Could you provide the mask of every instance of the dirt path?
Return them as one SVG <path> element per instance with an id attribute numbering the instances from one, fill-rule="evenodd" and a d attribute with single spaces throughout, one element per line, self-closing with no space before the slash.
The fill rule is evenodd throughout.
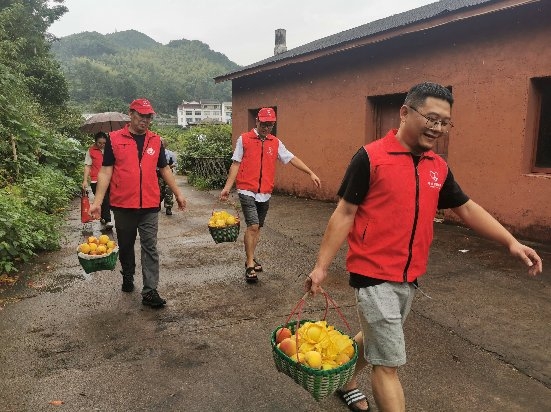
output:
<path id="1" fill-rule="evenodd" d="M 289 378 L 275 370 L 269 342 L 270 332 L 283 321 L 302 294 L 302 280 L 313 264 L 322 233 L 335 204 L 275 195 L 263 233 L 258 255 L 266 269 L 257 285 L 245 285 L 242 232 L 237 243 L 214 244 L 205 225 L 216 203 L 215 193 L 192 190 L 181 176 L 177 179 L 189 200 L 189 210 L 172 216 L 160 215 L 159 245 L 161 265 L 160 293 L 169 301 L 162 311 L 142 307 L 138 288 L 133 294 L 122 294 L 118 268 L 85 276 L 74 252 L 83 235 L 76 202 L 67 219 L 67 237 L 60 251 L 39 256 L 34 265 L 27 266 L 14 287 L 0 289 L 0 389 L 0 411 L 55 411 L 49 401 L 63 400 L 62 411 L 346 411 L 346 407 L 333 395 L 319 403 Z M 429 270 L 420 285 L 429 298 L 419 292 L 407 324 L 408 364 L 400 369 L 409 411 L 551 411 L 551 350 L 549 346 L 551 307 L 551 277 L 548 268 L 539 279 L 529 279 L 522 267 L 501 248 L 475 237 L 465 229 L 438 224 Z M 353 294 L 347 283 L 343 249 L 334 263 L 326 289 L 341 306 L 354 331 L 358 328 Z M 306 315 L 315 320 L 322 316 L 323 301 L 316 298 L 308 303 Z M 371 400 L 368 372 L 363 373 L 362 388 Z M 550 248 L 536 245 L 546 262 L 551 260 Z M 332 311 L 329 320 L 344 327 Z"/>

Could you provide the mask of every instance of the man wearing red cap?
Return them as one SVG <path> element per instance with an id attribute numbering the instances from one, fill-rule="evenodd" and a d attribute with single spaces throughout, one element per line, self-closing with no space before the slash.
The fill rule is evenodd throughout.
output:
<path id="1" fill-rule="evenodd" d="M 235 149 L 232 158 L 233 162 L 229 170 L 226 183 L 220 195 L 220 200 L 227 200 L 231 189 L 235 182 L 247 227 L 244 237 L 245 250 L 246 254 L 245 275 L 247 282 L 257 282 L 257 273 L 263 270 L 262 266 L 255 258 L 255 251 L 259 240 L 260 230 L 264 223 L 269 206 L 269 201 L 274 185 L 275 169 L 278 158 L 283 164 L 290 163 L 298 169 L 308 174 L 316 187 L 321 188 L 320 179 L 297 157 L 292 154 L 277 137 L 271 134 L 276 121 L 276 114 L 273 108 L 261 108 L 258 113 L 256 119 L 256 128 L 241 135 L 237 140 Z"/>
<path id="2" fill-rule="evenodd" d="M 90 209 L 90 214 L 97 213 L 101 210 L 101 202 L 110 184 L 110 203 L 117 223 L 116 229 L 123 280 L 122 285 L 122 292 L 132 292 L 134 288 L 135 260 L 134 246 L 138 232 L 140 237 L 143 285 L 142 294 L 142 304 L 154 307 L 161 307 L 167 302 L 158 295 L 157 288 L 159 277 L 159 258 L 157 250 L 158 216 L 160 209 L 160 191 L 157 175 L 157 169 L 174 194 L 180 210 L 185 210 L 186 200 L 178 186 L 167 162 L 160 136 L 150 131 L 149 126 L 155 113 L 148 99 L 135 99 L 129 107 L 130 122 L 122 129 L 110 133 L 105 146 L 103 164 L 98 175 L 98 180 L 94 202 Z"/>

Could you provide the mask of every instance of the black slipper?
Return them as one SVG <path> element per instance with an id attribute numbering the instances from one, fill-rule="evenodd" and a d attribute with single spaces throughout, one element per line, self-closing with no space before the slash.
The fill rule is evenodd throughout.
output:
<path id="1" fill-rule="evenodd" d="M 358 412 L 370 412 L 369 402 L 367 409 L 361 409 L 355 405 L 356 403 L 364 399 L 368 400 L 366 397 L 359 389 L 355 388 L 348 391 L 345 391 L 339 388 L 336 392 L 339 397 L 348 407 L 351 411 Z"/>
<path id="2" fill-rule="evenodd" d="M 255 272 L 262 272 L 263 270 L 262 264 L 254 258 L 253 257 L 254 264 L 254 268 Z"/>
<path id="3" fill-rule="evenodd" d="M 245 273 L 245 277 L 247 282 L 250 283 L 254 283 L 258 281 L 258 278 L 255 272 L 255 268 L 253 267 L 247 267 Z"/>

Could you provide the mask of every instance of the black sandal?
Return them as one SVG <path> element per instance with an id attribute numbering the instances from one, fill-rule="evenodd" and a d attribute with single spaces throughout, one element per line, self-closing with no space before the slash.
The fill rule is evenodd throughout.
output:
<path id="1" fill-rule="evenodd" d="M 351 411 L 358 412 L 370 412 L 369 402 L 367 409 L 361 409 L 355 404 L 358 402 L 365 399 L 367 400 L 366 396 L 357 388 L 346 391 L 339 389 L 336 392 L 339 397 L 348 407 Z"/>
<path id="2" fill-rule="evenodd" d="M 255 272 L 262 272 L 263 270 L 262 264 L 254 258 L 253 257 L 254 264 L 254 268 Z"/>
<path id="3" fill-rule="evenodd" d="M 248 283 L 256 283 L 258 279 L 257 274 L 256 276 L 255 268 L 253 267 L 247 267 L 245 273 L 245 278 Z"/>

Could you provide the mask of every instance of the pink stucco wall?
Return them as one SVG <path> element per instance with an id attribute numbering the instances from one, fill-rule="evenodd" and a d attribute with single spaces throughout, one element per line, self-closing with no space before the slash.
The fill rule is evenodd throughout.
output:
<path id="1" fill-rule="evenodd" d="M 435 28 L 305 62 L 233 80 L 233 122 L 234 138 L 252 126 L 247 110 L 264 106 L 276 106 L 278 114 L 277 134 L 291 151 L 312 168 L 322 180 L 322 191 L 314 190 L 307 176 L 290 166 L 278 167 L 276 190 L 319 199 L 333 200 L 349 160 L 359 147 L 374 138 L 374 114 L 368 97 L 406 92 L 414 83 L 432 81 L 451 87 L 455 98 L 452 117 L 456 126 L 451 132 L 448 150 L 448 162 L 456 178 L 466 193 L 517 234 L 528 238 L 547 241 L 551 240 L 551 174 L 532 174 L 530 170 L 535 137 L 534 126 L 535 113 L 530 78 L 551 76 L 551 24 L 551 6 L 534 5 L 454 22 Z"/>

